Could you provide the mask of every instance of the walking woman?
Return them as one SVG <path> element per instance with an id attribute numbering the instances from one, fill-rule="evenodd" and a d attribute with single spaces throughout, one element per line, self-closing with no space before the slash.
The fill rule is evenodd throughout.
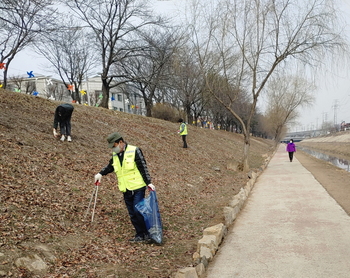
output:
<path id="1" fill-rule="evenodd" d="M 294 143 L 293 139 L 290 139 L 290 141 L 287 145 L 286 150 L 288 152 L 290 161 L 291 163 L 293 159 L 294 152 L 296 152 L 296 147 Z"/>

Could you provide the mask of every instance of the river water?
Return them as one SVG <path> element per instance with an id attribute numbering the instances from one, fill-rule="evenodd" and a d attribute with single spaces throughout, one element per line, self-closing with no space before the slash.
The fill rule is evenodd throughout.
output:
<path id="1" fill-rule="evenodd" d="M 308 149 L 304 147 L 297 146 L 297 148 L 317 158 L 331 163 L 336 166 L 349 172 L 350 172 L 350 161 L 332 156 L 316 151 Z"/>

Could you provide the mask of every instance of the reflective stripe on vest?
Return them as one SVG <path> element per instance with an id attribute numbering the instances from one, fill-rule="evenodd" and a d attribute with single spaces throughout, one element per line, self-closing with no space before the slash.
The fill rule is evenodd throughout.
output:
<path id="1" fill-rule="evenodd" d="M 118 181 L 118 187 L 120 191 L 125 192 L 127 189 L 131 191 L 136 190 L 145 186 L 146 186 L 141 174 L 139 171 L 135 162 L 136 146 L 128 145 L 124 153 L 123 161 L 122 166 L 119 159 L 118 154 L 113 153 L 113 165 Z"/>
<path id="2" fill-rule="evenodd" d="M 180 127 L 180 131 L 183 124 L 184 128 L 184 130 L 179 134 L 181 135 L 187 135 L 188 134 L 187 131 L 187 125 L 185 123 L 181 123 Z"/>

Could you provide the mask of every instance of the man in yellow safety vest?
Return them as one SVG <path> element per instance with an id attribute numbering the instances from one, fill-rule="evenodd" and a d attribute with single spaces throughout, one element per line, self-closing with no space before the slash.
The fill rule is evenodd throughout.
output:
<path id="1" fill-rule="evenodd" d="M 180 124 L 180 125 L 178 133 L 182 136 L 183 144 L 183 148 L 187 148 L 187 146 L 186 137 L 188 133 L 187 130 L 187 124 L 183 121 L 184 120 L 180 118 L 178 121 Z"/>
<path id="2" fill-rule="evenodd" d="M 102 176 L 106 175 L 112 172 L 115 172 L 118 180 L 118 188 L 123 194 L 124 200 L 129 213 L 130 218 L 136 232 L 135 237 L 129 240 L 132 242 L 149 242 L 150 238 L 143 217 L 135 207 L 135 205 L 141 201 L 145 196 L 146 186 L 150 190 L 155 190 L 154 186 L 151 182 L 151 180 L 145 159 L 142 152 L 138 147 L 127 144 L 118 132 L 114 132 L 107 137 L 108 147 L 112 149 L 112 157 L 110 160 L 108 165 L 102 169 L 99 173 L 95 175 L 95 183 L 100 183 Z"/>

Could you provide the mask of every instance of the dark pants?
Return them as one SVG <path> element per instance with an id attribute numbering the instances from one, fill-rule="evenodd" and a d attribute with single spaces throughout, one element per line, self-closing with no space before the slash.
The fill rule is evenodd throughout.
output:
<path id="1" fill-rule="evenodd" d="M 71 136 L 71 119 L 74 109 L 73 105 L 67 103 L 59 105 L 56 109 L 55 114 L 54 125 L 57 121 L 59 123 L 60 127 L 60 131 L 61 135 Z"/>
<path id="2" fill-rule="evenodd" d="M 61 122 L 59 122 L 60 127 L 60 131 L 61 135 L 63 135 L 70 136 L 71 134 L 71 114 L 67 119 Z"/>
<path id="3" fill-rule="evenodd" d="M 183 148 L 187 148 L 186 135 L 182 135 L 183 144 Z"/>
<path id="4" fill-rule="evenodd" d="M 135 205 L 139 202 L 145 197 L 145 193 L 146 187 L 143 187 L 143 188 L 132 191 L 127 190 L 124 194 L 124 200 L 129 213 L 130 219 L 134 227 L 136 232 L 136 236 L 145 237 L 143 236 L 148 235 L 148 232 L 143 217 L 135 207 Z"/>
<path id="5" fill-rule="evenodd" d="M 289 157 L 291 163 L 293 159 L 293 156 L 294 152 L 289 152 Z"/>

